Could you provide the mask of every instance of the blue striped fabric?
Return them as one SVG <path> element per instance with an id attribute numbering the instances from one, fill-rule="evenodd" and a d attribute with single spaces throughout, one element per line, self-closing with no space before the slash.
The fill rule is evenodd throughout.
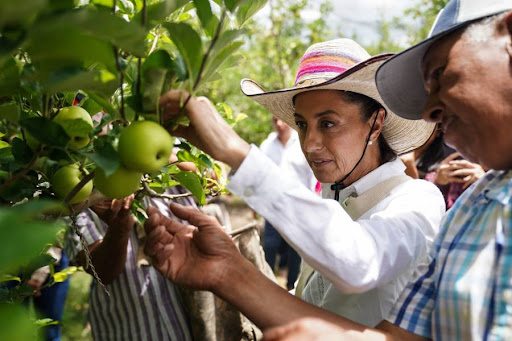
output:
<path id="1" fill-rule="evenodd" d="M 416 273 L 417 279 L 409 284 L 401 295 L 388 320 L 393 323 L 416 334 L 436 340 L 512 340 L 512 219 L 511 215 L 512 193 L 512 171 L 491 171 L 477 183 L 463 194 L 448 213 L 431 255 L 431 263 Z"/>
<path id="2" fill-rule="evenodd" d="M 139 241 L 134 228 L 127 250 L 127 256 L 125 268 L 118 278 L 107 286 L 111 296 L 107 296 L 103 289 L 93 281 L 91 288 L 89 317 L 93 339 L 99 340 L 191 340 L 190 327 L 175 286 L 151 266 L 137 266 L 137 256 L 139 248 Z M 86 210 L 78 216 L 77 222 L 88 246 L 105 235 L 107 227 L 103 222 L 95 223 L 92 211 Z M 72 260 L 82 249 L 75 233 L 69 233 L 66 244 L 66 251 Z M 156 206 L 166 215 L 172 215 L 167 206 L 167 202 L 161 199 L 147 199 L 146 205 Z M 196 205 L 191 197 L 175 199 L 175 201 L 184 205 Z M 168 194 L 179 194 L 184 192 L 178 188 L 172 188 Z"/>

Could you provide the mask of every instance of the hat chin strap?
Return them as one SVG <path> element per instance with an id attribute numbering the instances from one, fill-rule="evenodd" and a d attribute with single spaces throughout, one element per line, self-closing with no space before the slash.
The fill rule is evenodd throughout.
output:
<path id="1" fill-rule="evenodd" d="M 371 128 L 366 139 L 363 151 L 359 159 L 352 169 L 340 180 L 331 185 L 331 190 L 335 191 L 334 195 L 334 199 L 335 201 L 339 201 L 339 195 L 340 191 L 346 187 L 343 183 L 352 173 L 357 167 L 363 159 L 368 146 L 368 143 L 370 139 L 372 133 L 378 116 L 378 111 L 377 113 L 371 127 Z"/>

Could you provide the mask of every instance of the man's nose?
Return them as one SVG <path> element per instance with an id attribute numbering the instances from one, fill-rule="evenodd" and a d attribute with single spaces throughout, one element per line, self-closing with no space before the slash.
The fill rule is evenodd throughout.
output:
<path id="1" fill-rule="evenodd" d="M 425 121 L 434 122 L 441 122 L 444 111 L 444 104 L 439 100 L 438 96 L 430 95 L 427 98 L 423 111 L 422 117 Z"/>

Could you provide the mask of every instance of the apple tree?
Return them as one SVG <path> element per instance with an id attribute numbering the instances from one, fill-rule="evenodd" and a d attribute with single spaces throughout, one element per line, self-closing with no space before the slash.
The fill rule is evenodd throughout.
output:
<path id="1" fill-rule="evenodd" d="M 205 84 L 220 78 L 223 70 L 238 64 L 241 57 L 237 52 L 247 31 L 243 24 L 266 3 L 262 0 L 19 0 L 0 2 L 0 301 L 0 339 L 33 339 L 35 326 L 49 322 L 39 320 L 35 325 L 18 305 L 34 292 L 26 282 L 34 270 L 45 265 L 50 265 L 50 283 L 61 281 L 77 269 L 71 268 L 62 273 L 54 273 L 52 264 L 55 260 L 44 251 L 51 245 L 57 243 L 64 230 L 73 225 L 78 212 L 106 198 L 119 198 L 135 193 L 134 213 L 141 220 L 145 219 L 140 203 L 143 196 L 168 197 L 165 190 L 178 185 L 186 188 L 203 205 L 208 198 L 224 192 L 220 166 L 213 160 L 183 140 L 173 138 L 165 129 L 172 125 L 188 123 L 184 118 L 166 122 L 158 109 L 159 97 L 170 88 L 185 90 L 192 95 L 200 93 Z M 178 164 L 184 161 L 193 162 L 193 170 L 181 170 Z M 230 109 L 223 104 L 223 112 L 229 112 L 229 120 L 234 121 Z M 67 222 L 60 218 L 70 215 Z"/>

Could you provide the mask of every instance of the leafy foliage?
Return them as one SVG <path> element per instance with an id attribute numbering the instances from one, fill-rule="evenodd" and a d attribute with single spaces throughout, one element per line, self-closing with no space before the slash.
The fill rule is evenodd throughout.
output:
<path id="1" fill-rule="evenodd" d="M 149 120 L 164 124 L 158 105 L 161 94 L 171 89 L 184 89 L 193 95 L 213 80 L 219 79 L 219 72 L 238 63 L 237 52 L 247 31 L 241 27 L 266 1 L 251 2 L 238 0 L 211 2 L 207 0 L 65 0 L 22 0 L 15 2 L 3 0 L 0 4 L 0 274 L 4 285 L 0 286 L 0 303 L 18 303 L 34 292 L 26 283 L 35 269 L 49 265 L 52 270 L 54 260 L 44 250 L 57 241 L 57 233 L 66 226 L 54 218 L 86 208 L 93 199 L 69 207 L 69 193 L 63 201 L 57 199 L 52 188 L 53 174 L 62 166 L 77 164 L 85 178 L 70 193 L 76 193 L 93 175 L 95 169 L 101 169 L 108 177 L 122 167 L 117 148 L 118 139 L 127 125 L 134 121 Z M 182 185 L 203 205 L 207 197 L 225 193 L 224 185 L 220 180 L 220 167 L 208 156 L 183 141 L 177 148 L 180 161 L 194 162 L 193 170 L 183 171 L 173 163 L 154 174 L 146 174 L 136 196 L 135 211 L 144 196 L 159 196 L 173 186 Z M 83 117 L 54 120 L 60 109 L 74 105 L 82 106 L 94 120 L 94 127 Z M 57 273 L 51 272 L 51 283 L 62 281 L 78 269 L 72 267 Z M 10 320 L 2 317 L 0 321 L 0 339 L 12 339 L 10 332 L 3 324 Z M 15 339 L 29 339 L 35 335 L 34 329 L 26 328 L 27 334 Z M 12 317 L 19 316 L 19 324 L 27 321 L 14 309 Z M 35 322 L 39 326 L 55 323 L 44 319 Z M 0 315 L 8 313 L 4 306 L 0 304 Z"/>

